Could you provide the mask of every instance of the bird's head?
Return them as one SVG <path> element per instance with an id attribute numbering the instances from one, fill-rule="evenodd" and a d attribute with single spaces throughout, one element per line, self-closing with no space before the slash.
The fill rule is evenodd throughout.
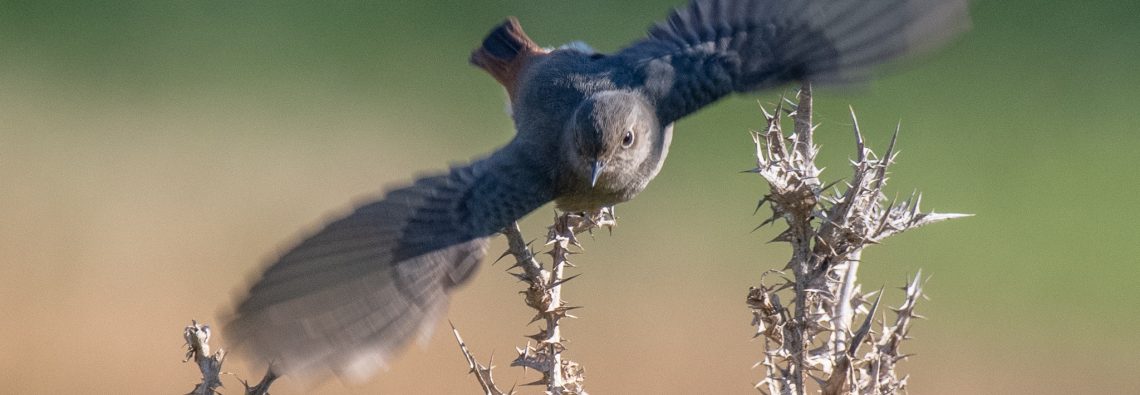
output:
<path id="1" fill-rule="evenodd" d="M 570 149 L 564 151 L 577 176 L 589 183 L 590 187 L 608 190 L 619 190 L 638 183 L 640 178 L 653 176 L 643 174 L 648 167 L 647 162 L 657 157 L 653 150 L 660 147 L 657 131 L 659 127 L 655 112 L 642 95 L 634 91 L 610 90 L 593 93 L 577 107 L 568 125 L 567 142 Z"/>

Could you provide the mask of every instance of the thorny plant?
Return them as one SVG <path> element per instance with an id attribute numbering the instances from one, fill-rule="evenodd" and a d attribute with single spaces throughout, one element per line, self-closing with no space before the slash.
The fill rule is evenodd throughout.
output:
<path id="1" fill-rule="evenodd" d="M 544 377 L 527 385 L 545 385 L 547 394 L 562 395 L 587 395 L 583 388 L 584 370 L 578 363 L 563 358 L 564 347 L 560 323 L 563 318 L 576 318 L 567 312 L 577 308 L 566 304 L 561 295 L 561 286 L 576 277 L 564 275 L 566 267 L 574 267 L 568 258 L 582 247 L 575 235 L 604 227 L 609 228 L 616 224 L 612 208 L 607 208 L 591 213 L 565 213 L 556 217 L 553 225 L 549 226 L 546 244 L 552 261 L 548 270 L 536 258 L 528 243 L 524 240 L 518 225 L 514 223 L 502 232 L 507 236 L 509 248 L 499 259 L 512 255 L 517 262 L 506 270 L 528 285 L 523 292 L 525 303 L 537 312 L 531 323 L 542 321 L 542 326 L 536 334 L 528 336 L 536 342 L 517 349 L 518 355 L 511 365 L 536 370 Z M 209 342 L 211 335 L 210 327 L 194 321 L 183 333 L 187 348 L 185 363 L 194 359 L 204 378 L 188 395 L 216 395 L 221 384 L 222 367 L 226 354 L 221 348 L 211 355 Z M 478 362 L 460 336 L 459 331 L 452 324 L 452 331 L 469 366 L 486 395 L 515 394 L 515 388 L 503 392 L 497 387 L 492 376 L 492 367 Z M 268 393 L 268 388 L 278 377 L 270 368 L 259 383 L 252 386 L 242 380 L 246 395 L 263 395 Z"/>
<path id="2" fill-rule="evenodd" d="M 880 311 L 881 290 L 864 293 L 856 278 L 863 249 L 892 235 L 924 225 L 967 215 L 930 213 L 920 211 L 921 194 L 915 194 L 900 202 L 888 199 L 883 193 L 889 167 L 894 161 L 897 130 L 882 158 L 867 148 L 853 111 L 852 116 L 857 149 L 853 174 L 844 191 L 826 194 L 836 183 L 821 185 L 815 159 L 819 149 L 813 142 L 811 85 L 804 83 L 795 102 L 781 102 L 774 113 L 765 112 L 766 129 L 752 134 L 756 149 L 757 167 L 750 171 L 762 176 L 771 189 L 757 204 L 757 211 L 767 202 L 773 214 L 756 229 L 783 219 L 789 226 L 772 241 L 791 243 L 793 254 L 783 271 L 769 270 L 761 274 L 760 285 L 749 290 L 746 303 L 752 309 L 757 338 L 763 338 L 764 354 L 756 366 L 763 366 L 766 375 L 754 386 L 764 394 L 806 394 L 808 378 L 815 382 L 822 394 L 895 394 L 906 390 L 908 375 L 899 376 L 895 366 L 909 356 L 900 352 L 900 344 L 907 339 L 912 319 L 921 318 L 915 311 L 916 302 L 923 296 L 921 271 L 906 283 L 903 303 L 895 309 L 893 321 Z M 537 312 L 531 322 L 543 322 L 537 333 L 528 337 L 536 342 L 519 349 L 511 365 L 539 371 L 543 377 L 527 385 L 543 385 L 550 395 L 586 394 L 582 366 L 563 357 L 565 349 L 560 323 L 575 308 L 562 301 L 561 286 L 576 276 L 565 277 L 569 256 L 581 247 L 575 235 L 616 224 L 612 208 L 593 213 L 563 213 L 549 226 L 546 242 L 552 262 L 548 269 L 539 262 L 515 223 L 504 230 L 509 247 L 501 258 L 514 255 L 516 263 L 506 270 L 528 286 L 522 293 L 526 304 Z M 203 381 L 190 394 L 215 395 L 225 351 L 209 354 L 210 327 L 195 322 L 184 331 L 188 349 L 186 361 L 193 359 L 203 373 Z M 488 395 L 516 394 L 514 387 L 504 392 L 493 382 L 492 366 L 480 364 L 452 325 L 453 333 L 482 390 Z M 251 386 L 243 381 L 246 394 L 265 394 L 276 376 L 270 370 L 259 384 Z M 793 119 L 794 133 L 785 136 L 781 126 L 782 117 Z M 791 302 L 785 306 L 779 295 L 792 291 Z M 768 281 L 774 273 L 779 280 Z M 783 275 L 790 269 L 792 278 Z"/>
<path id="3" fill-rule="evenodd" d="M 853 174 L 844 191 L 826 194 L 834 184 L 822 186 L 819 179 L 821 170 L 814 164 L 818 149 L 813 142 L 811 85 L 804 83 L 795 102 L 779 103 L 774 113 L 765 112 L 766 130 L 753 133 L 758 167 L 750 171 L 760 174 L 769 185 L 771 191 L 760 200 L 757 210 L 767 202 L 773 213 L 758 228 L 783 219 L 789 226 L 772 241 L 791 243 L 793 255 L 783 270 L 792 272 L 792 279 L 772 269 L 762 274 L 760 286 L 751 288 L 746 300 L 753 313 L 756 336 L 764 339 L 764 354 L 757 366 L 764 366 L 765 376 L 755 387 L 764 394 L 805 394 L 808 378 L 815 382 L 823 394 L 894 394 L 905 390 L 908 376 L 896 373 L 896 364 L 909 356 L 900 352 L 900 343 L 907 339 L 912 319 L 921 317 L 913 311 L 924 282 L 920 272 L 907 282 L 903 303 L 895 311 L 893 323 L 882 313 L 877 330 L 872 328 L 880 307 L 881 290 L 864 294 L 856 278 L 863 249 L 892 235 L 924 225 L 966 215 L 926 213 L 920 211 L 921 195 L 914 195 L 900 202 L 888 199 L 882 192 L 887 180 L 887 170 L 895 158 L 896 131 L 884 155 L 880 157 L 867 148 L 852 110 L 857 150 Z M 793 120 L 794 130 L 790 136 L 783 133 L 780 119 L 785 117 Z M 791 290 L 792 301 L 785 306 L 778 294 Z"/>
<path id="4" fill-rule="evenodd" d="M 563 318 L 575 318 L 567 312 L 577 308 L 567 305 L 562 298 L 561 286 L 577 276 L 565 276 L 565 268 L 574 266 L 567 258 L 581 247 L 576 235 L 583 232 L 590 232 L 600 227 L 611 227 L 616 223 L 612 208 L 606 208 L 593 213 L 565 213 L 555 217 L 554 224 L 549 227 L 546 242 L 552 262 L 548 270 L 536 258 L 528 243 L 524 239 L 516 222 L 504 230 L 509 247 L 500 259 L 509 255 L 515 257 L 516 263 L 507 269 L 509 273 L 526 284 L 528 288 L 522 292 L 526 305 L 537 311 L 530 323 L 542 321 L 538 333 L 527 336 L 536 342 L 517 349 L 517 356 L 510 365 L 538 371 L 544 376 L 538 380 L 527 385 L 545 385 L 547 395 L 586 395 L 583 385 L 584 369 L 577 363 L 564 358 L 562 354 L 565 349 L 560 323 Z M 492 395 L 515 394 L 514 387 L 505 392 L 496 386 L 491 373 L 493 366 L 480 364 L 469 350 L 453 325 L 453 333 L 472 371 L 485 394 Z"/>

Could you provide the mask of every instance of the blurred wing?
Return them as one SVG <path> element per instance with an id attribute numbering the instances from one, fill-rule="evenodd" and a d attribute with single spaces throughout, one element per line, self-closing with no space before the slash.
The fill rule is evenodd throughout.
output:
<path id="1" fill-rule="evenodd" d="M 641 85 L 656 101 L 662 123 L 672 122 L 734 92 L 744 92 L 771 87 L 795 80 L 829 83 L 854 82 L 867 78 L 870 67 L 901 56 L 933 49 L 968 28 L 967 0 L 695 0 L 686 7 L 673 11 L 668 18 L 651 29 L 648 37 L 617 53 L 613 58 L 625 67 L 632 67 L 633 83 Z"/>
<path id="2" fill-rule="evenodd" d="M 445 309 L 449 290 L 469 278 L 484 255 L 488 237 L 522 216 L 550 200 L 540 180 L 529 179 L 527 169 L 495 157 L 452 170 L 449 174 L 419 179 L 414 185 L 389 192 L 382 200 L 362 206 L 349 215 L 330 224 L 286 253 L 267 269 L 238 306 L 226 330 L 244 350 L 271 363 L 279 374 L 314 375 L 325 369 L 356 377 L 366 377 L 417 335 L 429 331 L 435 317 Z"/>

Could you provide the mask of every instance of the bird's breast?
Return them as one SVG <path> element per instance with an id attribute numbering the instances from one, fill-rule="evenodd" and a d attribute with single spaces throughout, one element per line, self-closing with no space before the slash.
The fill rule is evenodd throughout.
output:
<path id="1" fill-rule="evenodd" d="M 644 184 L 630 188 L 608 189 L 595 187 L 591 187 L 585 183 L 570 190 L 568 190 L 555 199 L 556 205 L 560 210 L 573 212 L 584 211 L 593 211 L 604 207 L 608 207 L 631 200 L 640 192 L 644 189 Z"/>

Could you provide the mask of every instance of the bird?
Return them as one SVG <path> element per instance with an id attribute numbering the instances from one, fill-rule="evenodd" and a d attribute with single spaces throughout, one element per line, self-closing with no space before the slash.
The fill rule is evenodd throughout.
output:
<path id="1" fill-rule="evenodd" d="M 545 49 L 530 38 L 513 16 L 492 29 L 470 56 L 469 62 L 487 72 L 505 89 L 516 134 L 494 153 L 392 190 L 306 237 L 268 264 L 230 313 L 225 331 L 239 349 L 258 360 L 268 362 L 275 373 L 307 376 L 325 373 L 364 378 L 389 363 L 412 339 L 425 337 L 445 310 L 451 293 L 473 275 L 484 256 L 490 239 L 513 222 L 551 201 L 565 212 L 591 211 L 629 201 L 639 194 L 661 170 L 669 149 L 675 122 L 725 97 L 772 88 L 797 80 L 821 84 L 849 84 L 869 80 L 878 65 L 938 48 L 969 28 L 968 0 L 695 0 L 671 11 L 665 19 L 650 28 L 646 36 L 613 53 L 601 53 L 579 44 Z"/>

